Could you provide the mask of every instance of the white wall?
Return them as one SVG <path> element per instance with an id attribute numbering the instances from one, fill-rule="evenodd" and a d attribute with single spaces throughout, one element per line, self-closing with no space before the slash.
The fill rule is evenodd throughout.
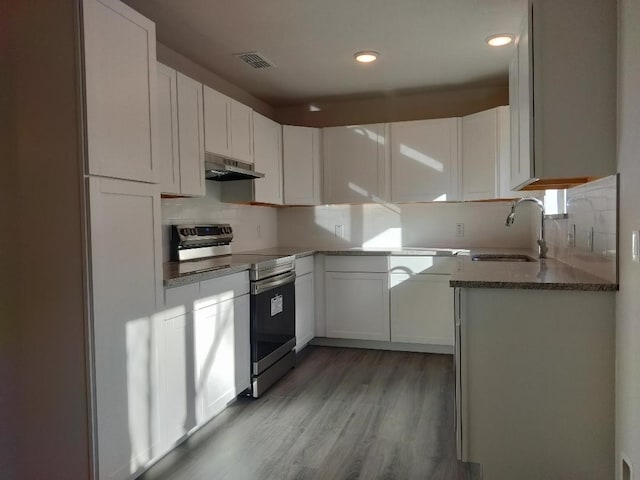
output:
<path id="1" fill-rule="evenodd" d="M 206 196 L 193 198 L 171 198 L 163 199 L 161 204 L 162 220 L 163 252 L 163 261 L 169 261 L 169 251 L 170 225 L 184 223 L 230 223 L 234 231 L 233 251 L 237 253 L 243 251 L 274 247 L 278 244 L 277 229 L 277 209 L 273 207 L 229 204 L 220 202 L 220 182 L 206 181 Z"/>
<path id="2" fill-rule="evenodd" d="M 616 478 L 621 479 L 621 456 L 626 456 L 632 463 L 634 479 L 640 479 L 640 267 L 640 263 L 633 263 L 631 259 L 631 232 L 640 228 L 640 56 L 637 51 L 640 44 L 640 0 L 619 0 L 619 70 L 618 169 L 620 173 L 620 184 L 619 277 L 620 289 L 617 296 L 616 329 L 617 340 L 616 347 Z"/>
<path id="3" fill-rule="evenodd" d="M 510 229 L 504 226 L 511 202 L 478 202 L 474 203 L 445 203 L 386 205 L 371 204 L 365 205 L 335 205 L 312 207 L 292 207 L 279 210 L 278 236 L 281 245 L 309 247 L 393 247 L 398 246 L 458 248 L 479 247 L 530 248 L 535 231 L 532 227 L 531 215 L 532 209 L 530 205 L 524 205 L 518 210 L 515 224 Z M 456 237 L 456 223 L 464 223 L 464 237 Z M 335 236 L 335 225 L 343 225 L 344 233 L 342 237 Z"/>
<path id="4" fill-rule="evenodd" d="M 0 363 L 0 479 L 88 479 L 91 472 L 91 453 L 86 340 L 87 314 L 84 297 L 86 282 L 84 258 L 86 253 L 83 231 L 83 192 L 79 89 L 76 20 L 77 0 L 43 1 L 4 1 L 0 6 L 0 55 L 2 66 L 0 104 L 0 161 L 2 168 L 0 187 L 0 204 L 5 223 L 1 229 L 4 242 L 0 242 Z"/>
<path id="5" fill-rule="evenodd" d="M 548 255 L 589 273 L 613 282 L 617 282 L 617 177 L 613 175 L 581 186 L 572 188 L 567 191 L 567 207 L 568 219 L 545 220 L 546 237 L 549 248 Z M 589 243 L 589 232 L 593 227 L 593 249 Z M 569 241 L 569 234 L 573 234 L 575 224 L 575 241 Z"/>

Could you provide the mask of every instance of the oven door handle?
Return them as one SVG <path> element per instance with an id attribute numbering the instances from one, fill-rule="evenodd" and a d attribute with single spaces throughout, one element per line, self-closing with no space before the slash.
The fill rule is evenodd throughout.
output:
<path id="1" fill-rule="evenodd" d="M 259 281 L 253 282 L 251 286 L 251 294 L 257 295 L 281 286 L 284 285 L 295 282 L 296 276 L 295 270 L 287 273 L 266 279 Z"/>

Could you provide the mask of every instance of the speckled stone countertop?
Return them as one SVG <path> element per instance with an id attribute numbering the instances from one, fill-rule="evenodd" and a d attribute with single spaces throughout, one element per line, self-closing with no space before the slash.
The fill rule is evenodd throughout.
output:
<path id="1" fill-rule="evenodd" d="M 528 250 L 488 249 L 472 249 L 470 253 L 458 255 L 459 261 L 457 270 L 452 276 L 450 282 L 451 287 L 554 290 L 611 291 L 617 291 L 618 284 L 592 275 L 552 258 L 544 259 L 537 259 L 537 252 Z M 535 259 L 535 262 L 515 262 L 473 261 L 472 256 L 478 253 L 501 254 L 523 254 Z"/>
<path id="2" fill-rule="evenodd" d="M 551 258 L 539 260 L 535 251 L 531 250 L 497 249 L 473 249 L 469 250 L 457 249 L 433 248 L 369 249 L 358 248 L 344 249 L 322 248 L 312 249 L 308 247 L 285 246 L 258 250 L 238 252 L 234 255 L 183 262 L 168 262 L 164 264 L 164 287 L 170 288 L 219 277 L 247 270 L 252 266 L 247 261 L 247 255 L 280 256 L 294 255 L 299 258 L 317 254 L 349 256 L 384 256 L 393 255 L 422 256 L 455 256 L 458 260 L 457 270 L 452 276 L 450 283 L 451 287 L 479 288 L 606 291 L 615 291 L 619 288 L 617 284 L 587 273 Z M 478 253 L 489 254 L 522 254 L 535 258 L 535 262 L 516 262 L 472 261 L 472 256 Z"/>
<path id="3" fill-rule="evenodd" d="M 252 266 L 245 260 L 234 260 L 232 255 L 228 255 L 223 257 L 213 257 L 184 262 L 167 262 L 163 265 L 164 281 L 165 288 L 171 288 L 220 277 L 247 270 Z"/>

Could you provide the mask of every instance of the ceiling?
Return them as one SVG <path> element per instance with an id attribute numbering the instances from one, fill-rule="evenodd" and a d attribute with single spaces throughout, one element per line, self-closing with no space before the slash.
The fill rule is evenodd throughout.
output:
<path id="1" fill-rule="evenodd" d="M 320 99 L 374 96 L 430 90 L 487 86 L 504 86 L 508 84 L 508 64 L 514 46 L 491 48 L 484 42 L 485 38 L 494 33 L 516 33 L 526 8 L 526 0 L 167 0 L 124 0 L 131 6 L 156 23 L 158 41 L 273 106 L 300 104 Z M 277 66 L 254 70 L 231 54 L 257 50 Z M 352 55 L 359 50 L 374 50 L 381 53 L 379 60 L 373 64 L 356 64 Z"/>

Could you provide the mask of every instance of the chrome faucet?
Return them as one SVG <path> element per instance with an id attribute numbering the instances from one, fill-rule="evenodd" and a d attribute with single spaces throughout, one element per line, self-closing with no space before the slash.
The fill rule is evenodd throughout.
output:
<path id="1" fill-rule="evenodd" d="M 525 202 L 533 202 L 541 209 L 540 226 L 539 237 L 537 241 L 538 247 L 539 258 L 546 258 L 546 254 L 548 249 L 545 238 L 544 217 L 545 211 L 543 202 L 537 198 L 531 197 L 525 197 L 518 200 L 512 204 L 510 212 L 507 217 L 505 222 L 505 226 L 509 227 L 515 222 L 515 211 L 517 206 Z"/>

